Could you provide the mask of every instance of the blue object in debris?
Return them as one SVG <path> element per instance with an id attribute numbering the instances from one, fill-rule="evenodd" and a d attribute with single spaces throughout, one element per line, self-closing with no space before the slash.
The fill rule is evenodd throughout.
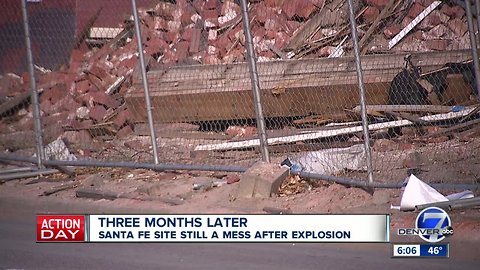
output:
<path id="1" fill-rule="evenodd" d="M 280 165 L 283 166 L 287 166 L 290 170 L 292 172 L 299 172 L 303 170 L 303 167 L 299 164 L 295 162 L 293 162 L 288 158 L 287 158 L 283 161 L 282 161 Z"/>
<path id="2" fill-rule="evenodd" d="M 460 105 L 456 105 L 452 107 L 452 112 L 459 112 L 465 109 L 465 107 Z"/>

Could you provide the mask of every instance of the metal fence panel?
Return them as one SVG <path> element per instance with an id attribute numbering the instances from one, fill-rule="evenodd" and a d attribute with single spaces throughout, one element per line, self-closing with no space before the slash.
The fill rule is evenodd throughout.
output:
<path id="1" fill-rule="evenodd" d="M 244 28 L 239 1 L 228 0 L 190 1 L 137 0 L 139 25 L 146 66 L 140 66 L 131 0 L 51 1 L 27 2 L 44 138 L 47 157 L 63 160 L 73 158 L 97 161 L 122 161 L 153 162 L 151 132 L 147 113 L 150 106 L 160 163 L 250 165 L 261 158 L 259 134 L 251 73 L 247 64 L 245 31 L 250 30 L 255 54 L 262 109 L 271 161 L 311 172 L 363 180 L 367 178 L 367 155 L 365 143 L 372 145 L 374 180 L 378 182 L 399 182 L 411 171 L 431 182 L 478 182 L 478 111 L 474 110 L 478 100 L 471 61 L 472 55 L 466 12 L 460 1 L 380 1 L 352 0 L 362 69 L 370 140 L 366 140 L 361 120 L 361 104 L 348 0 L 248 1 L 249 29 Z M 0 65 L 2 106 L 9 107 L 1 114 L 2 136 L 0 141 L 3 149 L 29 156 L 35 152 L 31 104 L 26 93 L 28 86 L 27 66 L 19 0 L 2 1 L 0 25 Z M 145 68 L 152 106 L 146 104 L 141 70 Z M 68 156 L 58 141 L 52 145 L 60 137 L 69 151 Z M 54 155 L 52 148 L 64 155 Z"/>

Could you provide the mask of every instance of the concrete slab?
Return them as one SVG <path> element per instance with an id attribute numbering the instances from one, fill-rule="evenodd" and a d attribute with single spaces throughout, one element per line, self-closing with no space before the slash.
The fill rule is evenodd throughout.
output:
<path id="1" fill-rule="evenodd" d="M 238 197 L 241 198 L 266 198 L 270 197 L 277 192 L 281 184 L 287 177 L 289 172 L 288 168 L 282 168 L 277 164 L 262 162 L 257 162 L 244 173 L 240 177 L 240 181 L 238 191 Z"/>

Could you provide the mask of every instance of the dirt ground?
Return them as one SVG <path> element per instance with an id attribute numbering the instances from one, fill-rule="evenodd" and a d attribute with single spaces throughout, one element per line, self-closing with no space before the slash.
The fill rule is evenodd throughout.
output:
<path id="1" fill-rule="evenodd" d="M 88 202 L 92 204 L 128 208 L 135 212 L 176 213 L 347 213 L 390 213 L 393 230 L 399 227 L 412 227 L 417 213 L 394 210 L 391 206 L 400 204 L 401 189 L 378 189 L 372 194 L 362 189 L 342 185 L 320 180 L 303 179 L 297 176 L 291 176 L 283 183 L 278 194 L 266 199 L 257 198 L 247 199 L 237 197 L 239 173 L 192 171 L 168 171 L 158 172 L 141 169 L 107 168 L 77 168 L 75 176 L 70 177 L 63 174 L 57 174 L 41 177 L 8 181 L 0 185 L 0 196 L 21 198 L 29 200 L 51 200 L 75 202 Z M 374 173 L 376 181 L 398 183 L 405 179 L 412 153 L 416 153 L 415 165 L 420 169 L 417 176 L 427 183 L 457 183 L 478 184 L 480 180 L 480 138 L 465 140 L 454 138 L 443 142 L 428 143 L 422 142 L 390 142 L 388 147 L 373 146 Z M 480 207 L 453 211 L 450 214 L 456 229 L 472 232 L 480 230 Z M 117 198 L 107 199 L 79 198 L 77 192 L 84 189 L 101 191 Z M 346 172 L 338 176 L 366 179 L 366 172 Z M 278 164 L 287 156 L 283 154 L 272 154 L 272 162 Z M 480 241 L 480 233 L 465 234 L 469 240 Z M 440 190 L 444 195 L 461 190 Z M 187 153 L 178 146 L 171 151 Z M 475 195 L 480 196 L 480 190 L 474 190 Z M 245 157 L 255 153 L 244 153 Z M 55 192 L 60 187 L 66 189 Z M 216 183 L 218 187 L 213 187 L 212 183 Z M 251 163 L 253 159 L 245 159 Z"/>

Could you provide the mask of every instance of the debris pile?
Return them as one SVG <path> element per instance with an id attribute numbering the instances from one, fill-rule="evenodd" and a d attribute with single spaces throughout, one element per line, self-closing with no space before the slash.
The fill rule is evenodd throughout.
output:
<path id="1" fill-rule="evenodd" d="M 131 87 L 138 63 L 138 56 L 132 20 L 122 22 L 123 31 L 99 48 L 85 52 L 73 49 L 69 62 L 57 70 L 52 71 L 36 66 L 37 87 L 40 95 L 41 120 L 45 131 L 46 143 L 53 142 L 59 135 L 69 143 L 93 146 L 90 150 L 95 150 L 95 141 L 114 138 L 124 138 L 133 132 L 132 106 L 127 108 L 123 97 Z M 139 9 L 142 37 L 149 66 L 161 65 L 168 66 L 178 65 L 231 63 L 244 61 L 245 41 L 241 19 L 241 8 L 234 0 L 193 0 L 177 0 L 175 5 L 169 2 L 160 2 L 150 9 Z M 347 0 L 269 0 L 265 1 L 250 1 L 249 9 L 254 45 L 259 61 L 278 59 L 299 59 L 307 57 L 337 57 L 351 53 L 350 27 L 348 23 Z M 387 43 L 399 33 L 428 6 L 435 1 L 366 0 L 362 1 L 356 0 L 355 7 L 361 40 L 360 44 L 366 54 L 387 51 Z M 390 51 L 423 51 L 467 48 L 469 43 L 464 9 L 458 6 L 445 3 L 432 11 Z M 33 116 L 29 98 L 29 76 L 27 72 L 21 75 L 7 74 L 0 76 L 0 124 L 2 148 L 13 150 L 23 147 L 28 143 L 24 141 L 11 144 L 12 134 L 24 135 L 32 130 Z M 86 149 L 82 154 L 90 155 Z"/>

